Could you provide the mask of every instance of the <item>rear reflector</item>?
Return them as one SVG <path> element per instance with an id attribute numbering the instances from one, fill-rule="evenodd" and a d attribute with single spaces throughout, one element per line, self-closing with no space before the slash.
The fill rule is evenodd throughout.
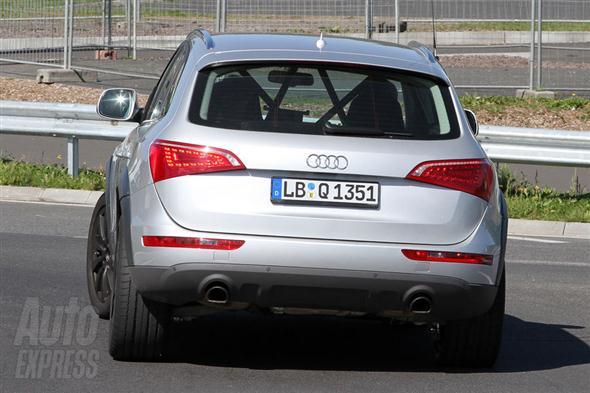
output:
<path id="1" fill-rule="evenodd" d="M 246 242 L 242 240 L 212 239 L 207 238 L 185 237 L 153 236 L 143 236 L 143 245 L 146 247 L 166 247 L 189 248 L 223 250 L 227 250 L 229 251 L 238 249 Z"/>
<path id="2" fill-rule="evenodd" d="M 489 201 L 493 188 L 494 179 L 493 168 L 489 161 L 485 159 L 468 159 L 466 160 L 450 160 L 432 161 L 424 162 L 416 166 L 406 177 L 408 179 L 431 184 L 461 191 L 477 196 L 487 201 Z"/>
<path id="3" fill-rule="evenodd" d="M 464 263 L 469 264 L 477 264 L 492 265 L 493 261 L 493 256 L 489 255 L 455 252 L 438 251 L 418 250 L 413 250 L 403 249 L 402 251 L 403 255 L 412 260 L 434 262 Z"/>
<path id="4" fill-rule="evenodd" d="M 177 142 L 162 140 L 156 140 L 151 145 L 149 154 L 152 177 L 155 182 L 179 176 L 217 172 L 245 169 L 244 165 L 235 154 L 229 151 L 222 149 L 205 146 L 188 144 Z"/>

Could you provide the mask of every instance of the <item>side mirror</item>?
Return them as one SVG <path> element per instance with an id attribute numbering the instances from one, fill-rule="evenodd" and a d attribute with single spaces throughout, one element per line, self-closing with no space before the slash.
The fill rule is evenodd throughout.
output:
<path id="1" fill-rule="evenodd" d="M 479 127 L 475 113 L 472 111 L 468 109 L 464 110 L 466 116 L 472 132 L 475 136 L 477 136 L 479 131 Z"/>
<path id="2" fill-rule="evenodd" d="M 133 118 L 137 111 L 137 94 L 134 89 L 118 88 L 113 89 L 108 89 L 102 92 L 97 105 L 97 113 L 102 117 L 112 120 L 126 121 Z"/>

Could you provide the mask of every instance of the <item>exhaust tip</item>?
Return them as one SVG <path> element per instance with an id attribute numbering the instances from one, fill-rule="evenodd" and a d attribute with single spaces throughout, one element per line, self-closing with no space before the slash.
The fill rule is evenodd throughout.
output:
<path id="1" fill-rule="evenodd" d="M 409 304 L 409 308 L 410 312 L 417 314 L 427 314 L 431 312 L 432 304 L 430 298 L 426 296 L 422 295 L 418 295 L 411 300 Z"/>
<path id="2" fill-rule="evenodd" d="M 226 285 L 222 284 L 214 284 L 209 286 L 205 293 L 204 299 L 205 297 L 206 302 L 216 304 L 227 304 L 230 298 L 228 289 Z"/>

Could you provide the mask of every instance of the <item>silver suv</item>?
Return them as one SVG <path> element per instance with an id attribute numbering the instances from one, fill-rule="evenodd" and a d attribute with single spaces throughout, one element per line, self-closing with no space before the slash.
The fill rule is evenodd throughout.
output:
<path id="1" fill-rule="evenodd" d="M 429 49 L 415 43 L 408 47 L 379 42 L 343 38 L 261 34 L 212 34 L 197 29 L 178 47 L 144 108 L 137 108 L 134 90 L 111 89 L 104 92 L 97 106 L 98 114 L 114 120 L 133 120 L 139 123 L 107 162 L 107 188 L 96 208 L 90 225 L 87 260 L 89 296 L 100 317 L 110 318 L 110 354 L 120 360 L 158 360 L 166 354 L 166 339 L 172 320 L 195 317 L 214 311 L 259 310 L 277 314 L 305 314 L 376 318 L 431 325 L 436 356 L 442 364 L 479 367 L 493 365 L 500 345 L 505 296 L 504 259 L 507 213 L 494 168 L 474 136 L 478 126 L 473 114 L 463 109 L 447 75 Z"/>

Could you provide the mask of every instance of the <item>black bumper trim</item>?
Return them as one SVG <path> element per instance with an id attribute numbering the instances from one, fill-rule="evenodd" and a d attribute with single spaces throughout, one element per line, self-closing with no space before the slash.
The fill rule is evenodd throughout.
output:
<path id="1" fill-rule="evenodd" d="M 204 301 L 203 296 L 204 289 L 212 282 L 223 282 L 228 286 L 231 298 L 228 308 L 232 308 L 232 304 L 247 304 L 261 308 L 284 307 L 354 311 L 377 315 L 387 312 L 401 313 L 401 317 L 419 320 L 442 321 L 467 318 L 482 314 L 489 310 L 496 296 L 497 287 L 493 285 L 475 285 L 456 278 L 417 274 L 325 269 L 226 264 L 207 264 L 195 263 L 177 265 L 170 267 L 154 267 L 132 266 L 131 271 L 134 282 L 142 295 L 154 300 L 178 306 Z M 408 301 L 417 294 L 427 295 L 432 301 L 432 311 L 426 315 L 416 315 L 408 313 Z"/>

